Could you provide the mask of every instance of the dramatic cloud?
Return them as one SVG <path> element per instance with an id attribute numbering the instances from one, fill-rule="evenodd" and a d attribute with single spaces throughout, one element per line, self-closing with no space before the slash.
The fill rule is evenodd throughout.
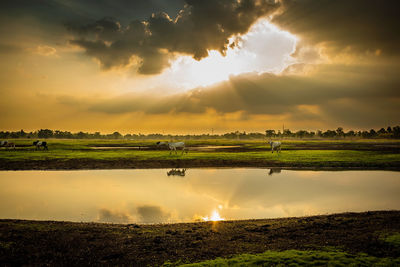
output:
<path id="1" fill-rule="evenodd" d="M 329 49 L 336 51 L 346 49 L 352 52 L 372 52 L 379 51 L 376 53 L 398 54 L 400 37 L 398 23 L 398 0 L 387 0 L 383 1 L 377 0 L 307 0 L 281 0 L 282 6 L 281 13 L 273 18 L 272 23 L 279 25 L 282 28 L 305 39 L 305 40 L 314 44 L 323 44 Z"/>
<path id="2" fill-rule="evenodd" d="M 285 75 L 265 74 L 261 75 L 249 74 L 232 77 L 229 81 L 207 88 L 193 90 L 187 93 L 161 97 L 144 95 L 125 95 L 119 98 L 109 99 L 90 105 L 88 110 L 107 113 L 121 113 L 142 111 L 149 113 L 203 113 L 208 109 L 212 109 L 222 113 L 244 111 L 250 114 L 277 114 L 297 112 L 299 105 L 324 105 L 345 99 L 362 103 L 375 105 L 384 100 L 400 98 L 398 87 L 400 81 L 393 66 L 378 68 L 367 66 L 324 65 L 318 67 L 318 71 L 311 76 L 297 75 Z M 347 115 L 351 117 L 354 113 Z M 386 107 L 390 109 L 390 104 Z"/>
<path id="3" fill-rule="evenodd" d="M 12 0 L 5 0 L 0 2 L 0 9 L 1 19 L 29 17 L 33 18 L 42 25 L 57 24 L 61 26 L 68 22 L 83 22 L 88 23 L 102 17 L 118 17 L 124 23 L 130 22 L 133 18 L 140 19 L 144 19 L 148 18 L 149 14 L 160 12 L 166 12 L 175 16 L 184 4 L 184 0 L 168 0 L 167 4 L 165 0 L 115 0 L 111 1 L 105 0 L 43 0 L 39 1 L 23 0 L 14 1 Z"/>
<path id="4" fill-rule="evenodd" d="M 143 20 L 147 18 L 153 13 L 166 12 L 172 16 L 176 16 L 184 4 L 184 0 L 168 0 L 168 4 L 165 0 L 112 0 L 114 1 L 102 0 L 95 1 L 89 0 L 42 0 L 38 1 L 24 0 L 5 0 L 0 2 L 0 42 L 9 45 L 18 45 L 24 48 L 31 48 L 41 44 L 49 45 L 53 47 L 58 46 L 66 46 L 71 36 L 64 25 L 80 25 L 89 24 L 101 18 L 110 16 L 115 17 L 122 23 L 126 24 L 135 19 Z"/>
<path id="5" fill-rule="evenodd" d="M 306 128 L 311 129 L 333 127 L 366 128 L 398 123 L 400 100 L 399 30 L 397 26 L 397 0 L 283 0 L 279 1 L 255 0 L 157 0 L 141 1 L 119 0 L 112 1 L 72 0 L 15 1 L 7 0 L 0 3 L 0 108 L 0 125 L 6 130 L 47 128 L 73 130 L 101 131 L 198 133 L 218 128 L 221 133 L 232 130 L 260 131 L 284 123 L 292 129 Z M 97 63 L 81 59 L 84 54 L 100 63 L 103 69 L 122 68 L 118 71 L 100 72 Z M 164 72 L 160 75 L 132 75 L 128 68 L 144 74 L 154 74 Z"/>
<path id="6" fill-rule="evenodd" d="M 68 25 L 69 29 L 77 34 L 77 38 L 71 41 L 71 43 L 84 48 L 87 54 L 99 60 L 104 69 L 125 66 L 131 63 L 133 55 L 138 57 L 141 63 L 137 71 L 143 74 L 153 74 L 160 73 L 168 64 L 168 59 L 173 57 L 175 53 L 189 55 L 198 60 L 207 57 L 209 50 L 217 50 L 223 55 L 229 46 L 235 46 L 235 42 L 230 42 L 229 38 L 246 33 L 254 22 L 261 17 L 267 16 L 277 9 L 279 5 L 273 1 L 267 0 L 248 0 L 244 1 L 230 0 L 186 0 L 186 5 L 179 13 L 177 17 L 173 19 L 166 12 L 155 13 L 146 21 L 135 20 L 125 28 L 117 20 L 110 18 L 105 18 L 86 25 Z"/>
<path id="7" fill-rule="evenodd" d="M 58 103 L 71 107 L 78 107 L 84 112 L 122 117 L 131 114 L 143 114 L 139 116 L 165 116 L 177 119 L 183 116 L 191 117 L 196 116 L 213 116 L 212 122 L 218 118 L 222 121 L 239 121 L 244 124 L 257 121 L 257 116 L 264 116 L 266 125 L 275 115 L 275 120 L 284 120 L 286 124 L 290 124 L 313 121 L 316 126 L 322 122 L 329 125 L 352 125 L 356 127 L 379 127 L 382 123 L 397 122 L 400 103 L 400 93 L 398 89 L 400 78 L 397 74 L 396 65 L 389 64 L 378 67 L 366 65 L 337 65 L 330 64 L 316 66 L 312 74 L 306 75 L 245 74 L 233 77 L 228 81 L 210 87 L 197 89 L 186 92 L 168 96 L 152 94 L 127 94 L 112 98 L 96 99 L 83 99 L 64 96 L 57 99 Z"/>

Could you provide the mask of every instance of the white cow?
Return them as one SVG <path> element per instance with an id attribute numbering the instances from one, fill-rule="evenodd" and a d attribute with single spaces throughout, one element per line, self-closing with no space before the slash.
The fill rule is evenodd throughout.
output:
<path id="1" fill-rule="evenodd" d="M 35 150 L 40 150 L 41 147 L 43 147 L 43 150 L 48 150 L 47 143 L 48 142 L 42 141 L 36 140 L 38 141 L 34 141 L 33 144 L 35 146 Z"/>
<path id="2" fill-rule="evenodd" d="M 8 140 L 1 140 L 0 143 L 1 148 L 2 147 L 7 145 L 8 144 Z"/>
<path id="3" fill-rule="evenodd" d="M 274 149 L 278 154 L 281 150 L 281 142 L 277 141 L 269 141 L 269 143 L 271 146 L 271 151 L 273 154 Z"/>
<path id="4" fill-rule="evenodd" d="M 175 151 L 176 155 L 177 153 L 177 148 L 180 149 L 182 149 L 182 154 L 186 151 L 187 154 L 187 149 L 185 147 L 185 143 L 183 142 L 157 142 L 158 147 L 159 146 L 162 145 L 166 145 L 168 146 L 170 150 L 170 154 L 173 152 L 171 151 Z"/>
<path id="5" fill-rule="evenodd" d="M 11 148 L 15 149 L 15 144 L 12 142 L 7 141 L 9 140 L 1 140 L 0 143 L 0 147 L 5 147 L 6 149 Z"/>

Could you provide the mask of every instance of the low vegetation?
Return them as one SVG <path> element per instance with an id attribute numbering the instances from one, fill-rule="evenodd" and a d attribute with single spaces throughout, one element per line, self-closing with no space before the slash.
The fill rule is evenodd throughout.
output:
<path id="1" fill-rule="evenodd" d="M 382 240 L 390 245 L 395 247 L 400 248 L 400 234 L 398 231 L 397 233 L 385 234 L 382 236 L 381 240 Z"/>
<path id="2" fill-rule="evenodd" d="M 65 140 L 51 139 L 47 140 L 49 151 L 37 150 L 32 145 L 32 140 L 26 139 L 17 139 L 12 141 L 16 144 L 16 149 L 0 148 L 0 169 L 67 169 L 110 168 L 146 168 L 169 167 L 280 167 L 307 168 L 347 168 L 400 169 L 400 140 L 359 140 L 355 141 L 321 140 L 282 140 L 282 153 L 271 153 L 270 148 L 265 140 L 190 140 L 185 142 L 189 152 L 182 155 L 180 151 L 171 154 L 167 147 L 156 147 L 157 140 Z"/>
<path id="3" fill-rule="evenodd" d="M 364 253 L 356 254 L 356 255 L 337 250 L 335 251 L 309 251 L 287 250 L 285 251 L 267 251 L 261 254 L 244 254 L 229 258 L 219 258 L 214 260 L 204 261 L 199 263 L 178 265 L 187 267 L 214 266 L 222 267 L 225 266 L 396 266 L 400 265 L 400 258 L 391 258 L 387 257 L 381 258 L 375 257 Z M 174 264 L 165 263 L 164 266 L 174 266 Z"/>

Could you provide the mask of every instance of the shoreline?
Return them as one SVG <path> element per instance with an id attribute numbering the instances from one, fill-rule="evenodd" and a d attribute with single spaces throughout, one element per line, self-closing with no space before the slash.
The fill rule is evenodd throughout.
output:
<path id="1" fill-rule="evenodd" d="M 181 264 L 201 261 L 247 253 L 253 254 L 268 251 L 285 251 L 290 250 L 315 251 L 339 250 L 354 255 L 362 253 L 381 258 L 397 258 L 400 252 L 400 248 L 385 241 L 386 236 L 400 233 L 400 210 L 384 211 L 352 212 L 323 215 L 269 219 L 163 224 L 113 224 L 92 222 L 88 223 L 0 219 L 0 261 L 7 265 L 122 265 L 157 266 L 167 262 Z"/>
<path id="2" fill-rule="evenodd" d="M 299 163 L 295 164 L 291 163 L 286 163 L 263 160 L 244 161 L 238 160 L 224 160 L 212 159 L 208 160 L 200 159 L 182 159 L 160 160 L 137 160 L 125 159 L 101 160 L 84 158 L 82 159 L 60 159 L 38 160 L 20 160 L 16 161 L 10 160 L 0 160 L 0 171 L 25 170 L 91 170 L 130 169 L 148 169 L 171 168 L 277 168 L 295 170 L 325 170 L 329 171 L 336 170 L 377 170 L 400 171 L 400 163 L 395 162 L 387 163 L 366 164 L 354 162 L 310 162 L 309 164 Z"/>

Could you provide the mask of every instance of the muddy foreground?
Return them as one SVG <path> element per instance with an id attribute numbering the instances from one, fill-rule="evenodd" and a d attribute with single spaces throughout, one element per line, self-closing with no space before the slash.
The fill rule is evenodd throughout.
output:
<path id="1" fill-rule="evenodd" d="M 126 225 L 91 223 L 79 223 L 44 221 L 0 220 L 0 261 L 2 265 L 87 265 L 91 264 L 124 265 L 160 265 L 167 261 L 185 263 L 194 262 L 245 253 L 259 253 L 269 250 L 285 250 L 289 249 L 308 250 L 318 250 L 335 247 L 354 254 L 362 252 L 378 257 L 399 257 L 400 248 L 384 242 L 382 235 L 400 232 L 400 211 L 378 211 L 376 212 L 352 213 L 308 217 L 237 221 L 190 223 L 155 225 L 140 225 L 132 224 Z"/>

